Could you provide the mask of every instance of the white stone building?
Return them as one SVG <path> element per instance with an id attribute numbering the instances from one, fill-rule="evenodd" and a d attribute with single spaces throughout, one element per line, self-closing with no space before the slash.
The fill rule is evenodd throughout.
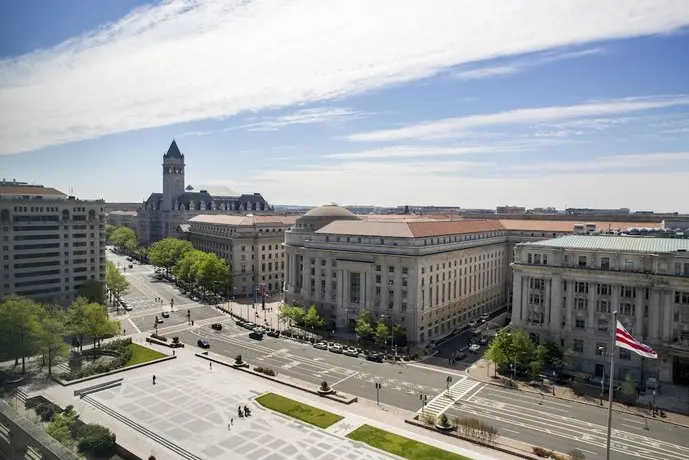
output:
<path id="1" fill-rule="evenodd" d="M 0 300 L 12 294 L 34 298 L 41 301 L 69 304 L 76 296 L 84 282 L 88 280 L 105 281 L 105 201 L 82 201 L 52 188 L 18 182 L 8 182 L 3 180 L 0 184 L 0 234 L 2 239 L 0 249 Z"/>
<path id="2" fill-rule="evenodd" d="M 420 343 L 444 336 L 482 313 L 494 310 L 506 303 L 505 279 L 508 265 L 505 230 L 498 220 L 472 220 L 430 219 L 408 216 L 358 216 L 337 205 L 327 205 L 311 210 L 297 219 L 293 228 L 285 233 L 285 301 L 306 306 L 315 304 L 332 326 L 340 328 L 354 323 L 358 314 L 365 310 L 405 328 L 409 342 Z"/>
<path id="3" fill-rule="evenodd" d="M 207 215 L 197 215 L 188 221 L 187 237 L 195 249 L 213 253 L 226 260 L 232 269 L 233 295 L 240 296 L 251 295 L 263 286 L 264 293 L 281 292 L 284 283 L 285 259 L 283 244 L 285 232 L 294 225 L 297 216 L 257 216 Z"/>
<path id="4" fill-rule="evenodd" d="M 163 157 L 163 193 L 153 193 L 143 203 L 138 211 L 136 228 L 139 241 L 143 244 L 149 244 L 164 238 L 177 235 L 177 229 L 191 218 L 200 214 L 270 214 L 273 210 L 260 193 L 223 195 L 212 194 L 206 189 L 195 190 L 191 185 L 185 186 L 185 158 L 178 148 L 177 143 L 173 140 L 167 152 Z"/>
<path id="5" fill-rule="evenodd" d="M 606 236 L 572 235 L 549 240 L 519 244 L 515 248 L 513 267 L 514 286 L 512 323 L 527 330 L 536 342 L 551 340 L 568 351 L 567 358 L 572 369 L 599 377 L 609 372 L 609 359 L 600 353 L 610 351 L 613 311 L 618 311 L 619 319 L 635 337 L 652 346 L 659 354 L 659 360 L 642 359 L 637 355 L 618 347 L 615 378 L 621 379 L 629 373 L 639 382 L 653 376 L 663 382 L 689 384 L 689 239 L 645 238 L 626 236 Z"/>

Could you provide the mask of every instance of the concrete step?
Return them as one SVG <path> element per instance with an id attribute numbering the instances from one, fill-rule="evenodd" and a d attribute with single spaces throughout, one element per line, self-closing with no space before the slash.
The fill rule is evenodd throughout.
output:
<path id="1" fill-rule="evenodd" d="M 93 398 L 89 396 L 84 396 L 83 400 L 94 407 L 100 410 L 114 419 L 119 421 L 163 446 L 187 460 L 202 460 L 201 458 L 172 442 L 164 438 L 156 433 L 137 423 Z"/>

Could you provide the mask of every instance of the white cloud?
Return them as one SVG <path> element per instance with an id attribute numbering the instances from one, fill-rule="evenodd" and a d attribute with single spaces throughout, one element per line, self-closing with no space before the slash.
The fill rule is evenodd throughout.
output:
<path id="1" fill-rule="evenodd" d="M 443 119 L 435 121 L 424 122 L 400 128 L 359 133 L 348 136 L 349 140 L 356 141 L 377 142 L 385 142 L 414 139 L 436 139 L 449 138 L 464 134 L 466 130 L 490 126 L 497 126 L 540 123 L 556 120 L 563 120 L 626 113 L 685 105 L 689 105 L 689 95 L 675 95 L 638 98 L 628 98 L 604 101 L 596 101 L 570 106 L 559 106 L 532 108 L 523 108 L 495 113 Z"/>
<path id="2" fill-rule="evenodd" d="M 689 211 L 685 198 L 689 172 L 622 172 L 612 169 L 605 171 L 568 173 L 552 175 L 546 174 L 528 177 L 482 177 L 474 173 L 481 170 L 481 165 L 471 164 L 460 166 L 433 162 L 408 165 L 371 164 L 363 162 L 321 168 L 315 167 L 300 169 L 270 170 L 250 176 L 242 189 L 252 189 L 251 184 L 260 183 L 262 193 L 277 203 L 290 204 L 318 205 L 333 201 L 343 203 L 386 205 L 418 204 L 462 206 L 476 208 L 493 208 L 498 204 L 515 203 L 524 206 L 584 207 L 650 209 L 658 211 Z M 305 184 L 305 187 L 294 187 L 294 184 Z M 319 190 L 315 199 L 313 190 Z"/>
<path id="3" fill-rule="evenodd" d="M 340 123 L 356 119 L 364 118 L 366 114 L 345 108 L 311 108 L 300 110 L 292 114 L 277 117 L 267 118 L 261 121 L 241 126 L 241 128 L 251 131 L 275 131 L 282 127 L 294 125 L 334 123 Z"/>
<path id="4" fill-rule="evenodd" d="M 481 67 L 471 68 L 466 70 L 460 69 L 451 75 L 454 78 L 461 80 L 468 80 L 490 78 L 516 74 L 535 67 L 558 61 L 579 58 L 594 55 L 600 55 L 605 51 L 601 48 L 593 48 L 577 51 L 572 51 L 556 53 L 543 53 L 537 56 L 525 57 L 504 65 Z"/>
<path id="5" fill-rule="evenodd" d="M 0 155 L 125 131 L 205 119 L 228 117 L 239 113 L 335 98 L 392 84 L 427 77 L 455 65 L 597 41 L 669 32 L 689 24 L 689 2 L 678 0 L 601 1 L 597 0 L 530 0 L 515 8 L 513 1 L 497 0 L 476 2 L 408 0 L 401 9 L 397 2 L 371 2 L 367 0 L 253 0 L 169 0 L 157 6 L 139 8 L 120 21 L 54 47 L 0 62 Z"/>
<path id="6" fill-rule="evenodd" d="M 660 168 L 665 169 L 677 166 L 689 166 L 689 152 L 661 152 L 657 153 L 631 154 L 604 155 L 593 159 L 574 162 L 542 162 L 534 164 L 522 164 L 505 167 L 505 171 L 527 171 L 540 173 L 579 172 L 597 171 L 604 174 L 609 170 L 655 169 Z"/>

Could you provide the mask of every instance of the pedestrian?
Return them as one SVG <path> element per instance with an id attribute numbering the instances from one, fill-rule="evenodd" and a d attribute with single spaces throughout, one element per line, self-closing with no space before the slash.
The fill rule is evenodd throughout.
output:
<path id="1" fill-rule="evenodd" d="M 231 418 L 230 422 L 230 426 L 234 425 L 233 424 L 233 418 Z"/>
<path id="2" fill-rule="evenodd" d="M 176 350 L 173 350 L 173 356 L 176 356 Z"/>
<path id="3" fill-rule="evenodd" d="M 156 377 L 154 374 L 152 377 L 152 382 L 154 386 L 156 383 Z"/>
<path id="4" fill-rule="evenodd" d="M 209 369 L 213 370 L 212 369 L 212 363 L 213 362 L 209 361 Z"/>
<path id="5" fill-rule="evenodd" d="M 452 358 L 453 357 L 449 357 L 448 360 L 448 364 L 451 364 Z"/>

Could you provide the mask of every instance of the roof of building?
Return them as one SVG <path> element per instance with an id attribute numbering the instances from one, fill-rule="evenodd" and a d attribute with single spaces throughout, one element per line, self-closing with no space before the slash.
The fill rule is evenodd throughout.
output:
<path id="1" fill-rule="evenodd" d="M 189 233 L 190 229 L 190 225 L 188 224 L 182 224 L 178 225 L 178 231 L 182 233 Z"/>
<path id="2" fill-rule="evenodd" d="M 216 214 L 202 214 L 189 219 L 188 223 L 205 223 L 222 225 L 237 226 L 268 225 L 292 225 L 295 223 L 297 216 L 265 215 L 238 215 Z"/>
<path id="3" fill-rule="evenodd" d="M 184 156 L 179 149 L 174 138 L 167 152 L 164 156 L 164 157 L 169 158 L 177 158 L 184 159 Z"/>
<path id="4" fill-rule="evenodd" d="M 485 220 L 472 220 L 442 221 L 429 219 L 422 221 L 399 221 L 339 220 L 331 223 L 316 231 L 317 234 L 331 234 L 361 236 L 370 236 L 404 238 L 419 238 L 495 231 L 503 229 L 497 221 Z"/>
<path id="5" fill-rule="evenodd" d="M 601 221 L 545 220 L 509 219 L 500 219 L 499 221 L 506 229 L 510 230 L 556 232 L 572 232 L 574 225 L 580 224 L 595 224 L 597 229 L 606 231 L 610 229 L 615 230 L 625 230 L 642 226 L 652 228 L 662 228 L 662 223 L 646 222 L 642 223 L 638 222 L 607 222 Z"/>
<path id="6" fill-rule="evenodd" d="M 619 236 L 607 235 L 569 235 L 553 239 L 535 242 L 522 243 L 527 246 L 545 247 L 571 249 L 586 249 L 606 251 L 632 252 L 651 253 L 664 253 L 675 252 L 680 250 L 689 251 L 689 239 L 658 238 L 652 237 Z"/>
<path id="7" fill-rule="evenodd" d="M 129 216 L 133 217 L 137 216 L 137 211 L 126 211 L 119 210 L 115 211 L 112 211 L 108 213 L 109 215 L 122 216 Z"/>
<path id="8" fill-rule="evenodd" d="M 328 204 L 314 208 L 305 213 L 302 217 L 337 217 L 349 219 L 358 219 L 358 216 L 353 213 L 345 208 L 333 203 L 332 204 Z"/>
<path id="9" fill-rule="evenodd" d="M 66 194 L 56 189 L 47 187 L 40 185 L 12 184 L 4 181 L 0 186 L 0 195 L 12 195 L 25 196 L 29 195 L 40 196 L 67 196 Z"/>
<path id="10" fill-rule="evenodd" d="M 450 214 L 367 214 L 357 216 L 363 220 L 378 221 L 408 221 L 431 220 L 466 220 L 461 216 Z"/>

